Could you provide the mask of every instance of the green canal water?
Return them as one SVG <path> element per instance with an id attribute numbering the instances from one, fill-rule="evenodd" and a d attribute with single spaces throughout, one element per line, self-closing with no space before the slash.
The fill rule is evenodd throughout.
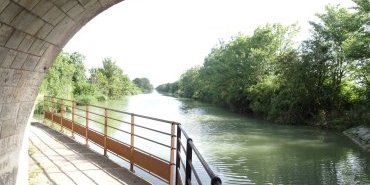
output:
<path id="1" fill-rule="evenodd" d="M 181 99 L 162 95 L 155 92 L 151 94 L 143 94 L 129 97 L 125 100 L 104 102 L 99 105 L 111 108 L 155 117 L 173 121 L 180 122 L 211 167 L 222 179 L 224 184 L 310 184 L 314 185 L 325 184 L 370 184 L 370 154 L 363 151 L 340 133 L 325 131 L 311 128 L 272 124 L 265 121 L 250 118 L 230 112 L 216 106 L 187 99 Z M 141 147 L 148 148 L 160 156 L 165 155 L 162 150 L 144 143 Z M 128 140 L 129 136 L 116 132 L 110 131 L 111 134 L 122 140 Z M 151 133 L 141 132 L 151 139 L 158 137 Z M 159 125 L 151 125 L 152 128 L 163 127 Z M 205 177 L 205 173 L 201 173 L 201 178 Z M 199 164 L 195 167 L 200 169 Z M 118 124 L 117 127 L 124 128 Z"/>

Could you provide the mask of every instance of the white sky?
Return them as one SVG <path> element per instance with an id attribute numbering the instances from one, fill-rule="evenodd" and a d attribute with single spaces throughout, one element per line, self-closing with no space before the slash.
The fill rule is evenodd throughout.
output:
<path id="1" fill-rule="evenodd" d="M 63 49 L 68 52 L 77 51 L 85 55 L 87 68 L 101 66 L 102 58 L 111 57 L 128 74 L 131 80 L 137 77 L 147 77 L 156 86 L 163 83 L 176 81 L 184 71 L 196 65 L 201 65 L 213 46 L 217 44 L 219 39 L 228 40 L 239 32 L 249 34 L 255 29 L 268 23 L 298 24 L 301 28 L 301 34 L 297 40 L 301 40 L 309 35 L 309 20 L 316 20 L 315 13 L 323 12 L 325 5 L 330 3 L 335 5 L 340 4 L 347 7 L 352 5 L 350 0 L 127 0 L 114 6 L 97 16 L 81 29 L 69 42 Z"/>

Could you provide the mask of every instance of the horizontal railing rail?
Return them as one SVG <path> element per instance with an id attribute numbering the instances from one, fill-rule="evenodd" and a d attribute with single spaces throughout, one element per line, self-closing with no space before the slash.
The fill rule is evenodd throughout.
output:
<path id="1" fill-rule="evenodd" d="M 83 105 L 77 106 L 77 101 L 47 96 L 44 96 L 43 112 L 44 114 L 44 124 L 49 119 L 52 127 L 56 126 L 60 127 L 60 132 L 65 133 L 66 130 L 71 133 L 71 137 L 75 139 L 76 134 L 83 139 L 88 147 L 90 142 L 103 149 L 103 155 L 109 157 L 107 153 L 112 154 L 128 162 L 130 166 L 130 170 L 134 173 L 134 166 L 168 184 L 188 185 L 193 184 L 201 184 L 222 185 L 221 180 L 212 170 L 202 156 L 194 144 L 192 140 L 184 130 L 179 123 L 162 119 L 132 113 L 113 109 L 95 105 Z M 199 161 L 201 168 L 207 173 L 201 177 L 194 165 L 193 159 Z M 155 151 L 150 151 L 147 146 L 142 144 L 148 142 L 157 147 L 154 147 Z M 158 153 L 158 147 L 170 150 L 167 152 Z M 149 137 L 150 133 L 155 133 L 155 137 Z M 119 134 L 110 134 L 110 132 L 119 132 Z M 186 145 L 182 140 L 182 136 L 186 141 Z M 167 123 L 160 125 L 152 123 Z M 143 143 L 136 143 L 139 141 Z"/>

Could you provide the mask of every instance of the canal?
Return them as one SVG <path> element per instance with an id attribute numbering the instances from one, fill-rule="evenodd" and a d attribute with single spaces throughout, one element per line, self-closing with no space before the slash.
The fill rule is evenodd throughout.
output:
<path id="1" fill-rule="evenodd" d="M 209 164 L 222 179 L 224 184 L 310 184 L 314 185 L 323 184 L 370 184 L 370 154 L 363 151 L 340 133 L 298 126 L 279 125 L 233 113 L 229 111 L 213 105 L 187 99 L 175 98 L 155 93 L 130 96 L 123 100 L 102 102 L 97 104 L 102 106 L 174 121 L 181 123 Z M 151 150 L 159 150 L 153 146 Z"/>

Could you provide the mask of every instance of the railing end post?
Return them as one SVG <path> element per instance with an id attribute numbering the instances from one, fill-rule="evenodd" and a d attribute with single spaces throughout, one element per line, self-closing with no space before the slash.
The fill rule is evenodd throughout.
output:
<path id="1" fill-rule="evenodd" d="M 134 127 L 135 129 L 135 114 L 133 113 L 131 113 L 131 121 L 130 125 L 131 123 L 130 138 L 130 150 L 131 154 L 130 167 L 130 171 L 133 172 L 134 172 L 134 160 L 135 146 L 134 141 L 135 131 Z"/>
<path id="2" fill-rule="evenodd" d="M 64 133 L 63 123 L 64 115 L 64 99 L 61 99 L 61 106 L 60 110 L 61 108 L 60 113 L 61 117 L 60 126 L 60 132 L 63 133 Z"/>
<path id="3" fill-rule="evenodd" d="M 88 140 L 88 136 L 89 124 L 88 119 L 89 121 L 89 106 L 87 103 L 85 106 L 85 119 L 86 117 L 85 124 L 85 143 L 87 147 L 89 147 Z"/>
<path id="4" fill-rule="evenodd" d="M 192 140 L 191 138 L 187 138 L 186 156 L 186 160 L 185 173 L 185 185 L 191 185 L 192 168 L 191 166 L 192 160 L 192 148 L 190 142 L 191 144 Z"/>
<path id="5" fill-rule="evenodd" d="M 187 143 L 189 143 L 193 141 L 192 138 L 188 138 L 187 141 Z"/>
<path id="6" fill-rule="evenodd" d="M 211 181 L 211 185 L 222 185 L 222 183 L 221 179 L 217 176 L 216 176 L 212 178 Z"/>
<path id="7" fill-rule="evenodd" d="M 44 94 L 43 99 L 43 111 L 42 109 L 43 115 L 43 123 L 46 124 L 46 118 L 45 117 L 46 113 L 45 109 L 46 111 L 46 102 L 45 97 L 46 97 Z"/>
<path id="8" fill-rule="evenodd" d="M 108 111 L 106 107 L 104 110 L 104 156 L 107 156 L 107 139 L 108 131 L 107 133 L 108 125 Z"/>
<path id="9" fill-rule="evenodd" d="M 75 139 L 74 132 L 75 117 L 75 113 L 76 103 L 73 99 L 72 104 L 72 116 L 71 131 L 71 136 L 74 140 Z"/>
<path id="10" fill-rule="evenodd" d="M 175 122 L 172 122 L 171 125 L 171 141 L 170 158 L 170 185 L 174 185 L 176 176 L 176 169 L 174 168 L 175 166 L 175 149 L 176 137 L 176 126 Z"/>
<path id="11" fill-rule="evenodd" d="M 176 159 L 175 174 L 176 178 L 175 176 L 175 184 L 177 185 L 180 178 L 179 176 L 180 170 L 181 150 L 181 130 L 180 125 L 178 122 L 176 125 L 177 129 L 176 140 L 177 141 L 176 144 Z"/>

